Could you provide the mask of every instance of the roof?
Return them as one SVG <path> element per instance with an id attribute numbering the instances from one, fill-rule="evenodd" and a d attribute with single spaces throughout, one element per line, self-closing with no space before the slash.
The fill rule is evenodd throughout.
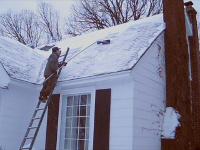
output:
<path id="1" fill-rule="evenodd" d="M 163 14 L 135 21 L 130 22 L 116 26 L 101 30 L 77 37 L 69 39 L 56 43 L 56 46 L 60 47 L 63 51 L 70 47 L 68 58 L 68 63 L 66 67 L 62 69 L 61 75 L 59 80 L 61 81 L 87 77 L 113 73 L 132 69 L 133 67 L 142 56 L 148 48 L 152 43 L 165 28 L 165 24 L 163 22 Z M 102 40 L 107 40 L 110 39 L 110 44 L 97 44 L 97 41 Z"/>
<path id="2" fill-rule="evenodd" d="M 55 43 L 55 45 L 61 48 L 63 55 L 65 52 L 68 46 L 70 49 L 67 59 L 68 64 L 63 69 L 60 76 L 59 80 L 61 81 L 70 80 L 87 77 L 124 71 L 132 69 L 133 67 L 142 56 L 148 48 L 158 36 L 165 28 L 163 20 L 163 14 L 155 16 L 126 23 L 87 34 L 65 40 Z M 33 83 L 39 84 L 44 80 L 43 73 L 46 61 L 51 52 L 41 52 L 37 53 L 38 50 L 34 50 L 18 42 L 5 37 L 0 37 L 0 61 L 8 74 L 12 78 L 22 80 Z M 110 44 L 97 44 L 97 40 L 98 41 L 110 39 Z M 43 56 L 40 54 L 44 54 Z"/>
<path id="3" fill-rule="evenodd" d="M 39 54 L 32 49 L 16 41 L 9 38 L 0 36 L 0 62 L 3 66 L 3 67 L 6 71 L 8 75 L 12 78 L 25 81 L 32 83 L 37 83 L 41 82 L 38 77 L 40 77 L 41 73 L 41 68 L 45 68 L 41 66 L 44 66 L 46 61 L 45 57 Z"/>

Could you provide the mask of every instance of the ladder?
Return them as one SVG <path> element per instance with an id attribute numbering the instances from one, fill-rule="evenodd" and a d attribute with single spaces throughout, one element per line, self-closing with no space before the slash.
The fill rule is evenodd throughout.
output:
<path id="1" fill-rule="evenodd" d="M 19 150 L 32 150 L 32 148 L 36 139 L 37 135 L 39 130 L 44 117 L 46 111 L 49 103 L 51 99 L 54 89 L 56 85 L 57 81 L 56 81 L 55 85 L 51 91 L 49 96 L 45 104 L 44 105 L 46 106 L 42 106 L 40 100 L 38 103 L 34 112 L 31 120 L 29 124 L 29 126 L 26 131 L 25 135 L 21 144 Z M 63 64 L 65 61 L 69 51 L 69 48 L 68 48 L 62 62 L 62 66 L 58 69 L 58 78 L 60 74 L 63 66 Z M 46 82 L 46 81 L 47 80 L 43 81 Z"/>

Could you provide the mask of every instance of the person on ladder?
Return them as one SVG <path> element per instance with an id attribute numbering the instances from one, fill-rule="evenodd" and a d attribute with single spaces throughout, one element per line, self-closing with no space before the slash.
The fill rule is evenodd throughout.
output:
<path id="1" fill-rule="evenodd" d="M 61 53 L 60 48 L 56 47 L 53 47 L 52 50 L 52 54 L 49 56 L 48 61 L 46 65 L 46 67 L 44 72 L 45 82 L 43 83 L 43 87 L 40 93 L 39 100 L 44 103 L 46 102 L 51 91 L 55 85 L 56 81 L 58 78 L 57 72 L 58 68 L 62 66 L 62 65 L 66 65 L 68 63 L 64 62 L 64 64 L 59 64 L 58 60 L 60 56 Z M 50 78 L 48 79 L 47 79 L 48 77 Z M 52 76 L 50 77 L 48 76 Z"/>

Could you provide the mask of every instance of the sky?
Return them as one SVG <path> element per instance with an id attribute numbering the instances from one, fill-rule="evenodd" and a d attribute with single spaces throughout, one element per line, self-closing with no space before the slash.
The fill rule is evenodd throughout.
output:
<path id="1" fill-rule="evenodd" d="M 41 1 L 50 2 L 54 7 L 57 11 L 59 11 L 61 16 L 64 17 L 69 15 L 70 13 L 70 6 L 78 1 L 79 0 L 0 0 L 0 13 L 5 12 L 9 9 L 12 9 L 14 11 L 19 11 L 23 9 L 30 9 L 36 11 L 37 3 L 37 1 Z M 192 0 L 194 4 L 195 9 L 200 12 L 200 0 Z M 184 0 L 185 2 L 190 0 Z"/>
<path id="2" fill-rule="evenodd" d="M 37 2 L 41 1 L 50 2 L 53 6 L 60 14 L 63 17 L 68 16 L 70 13 L 70 9 L 71 5 L 78 1 L 76 0 L 0 0 L 0 13 L 3 13 L 10 9 L 14 11 L 19 11 L 23 9 L 29 9 L 35 11 L 36 11 L 37 7 Z"/>

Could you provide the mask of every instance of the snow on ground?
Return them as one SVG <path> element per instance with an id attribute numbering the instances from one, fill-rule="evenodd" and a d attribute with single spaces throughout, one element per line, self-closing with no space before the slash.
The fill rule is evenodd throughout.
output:
<path id="1" fill-rule="evenodd" d="M 6 37 L 0 37 L 0 61 L 3 66 L 7 72 L 10 77 L 16 79 L 23 80 L 32 83 L 38 83 L 42 81 L 40 80 L 38 80 L 38 78 L 42 71 L 43 67 L 46 63 L 46 60 L 44 56 L 37 53 L 33 50 L 22 44 L 14 40 L 10 39 Z M 41 75 L 40 78 L 42 78 Z"/>
<path id="2" fill-rule="evenodd" d="M 63 69 L 60 77 L 60 81 L 86 77 L 122 71 L 132 69 L 132 68 L 152 43 L 165 28 L 163 21 L 163 15 L 162 14 L 136 21 L 130 22 L 109 28 L 97 31 L 77 37 L 61 41 L 55 44 L 62 49 L 62 52 L 66 51 L 67 47 L 70 47 L 70 50 L 67 61 L 68 61 L 68 65 Z M 95 43 L 101 40 L 107 40 L 110 39 L 111 43 L 105 45 Z M 49 54 L 52 52 L 50 50 Z"/>
<path id="3" fill-rule="evenodd" d="M 168 139 L 174 139 L 175 137 L 176 129 L 178 126 L 182 126 L 181 125 L 179 121 L 180 117 L 181 119 L 181 116 L 175 109 L 171 107 L 167 107 L 166 110 L 164 118 L 163 127 L 163 129 L 162 134 L 163 138 Z"/>

